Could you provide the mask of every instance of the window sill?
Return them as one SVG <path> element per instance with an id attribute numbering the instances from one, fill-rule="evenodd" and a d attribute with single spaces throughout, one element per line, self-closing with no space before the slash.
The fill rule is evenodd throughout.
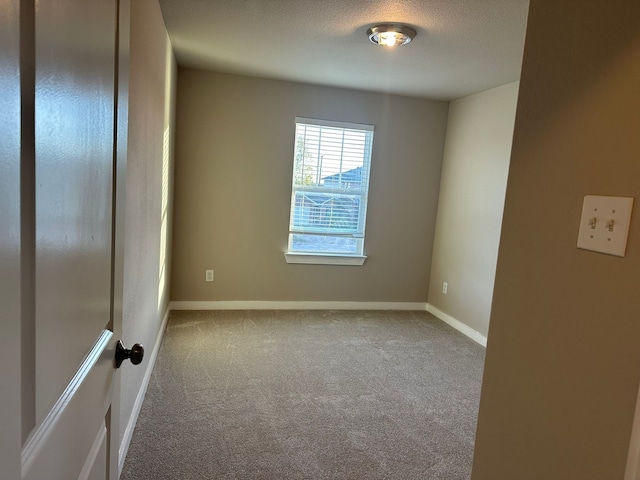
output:
<path id="1" fill-rule="evenodd" d="M 349 265 L 362 266 L 367 257 L 363 255 L 348 255 L 326 254 L 298 253 L 287 252 L 284 254 L 287 264 L 307 264 L 330 265 Z"/>

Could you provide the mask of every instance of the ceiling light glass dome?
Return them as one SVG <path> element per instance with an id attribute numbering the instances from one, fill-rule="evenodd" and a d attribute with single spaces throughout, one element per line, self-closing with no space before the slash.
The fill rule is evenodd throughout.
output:
<path id="1" fill-rule="evenodd" d="M 410 42 L 416 36 L 416 32 L 413 28 L 399 24 L 381 24 L 370 27 L 367 31 L 367 36 L 371 42 L 378 45 L 391 47 L 404 45 Z"/>

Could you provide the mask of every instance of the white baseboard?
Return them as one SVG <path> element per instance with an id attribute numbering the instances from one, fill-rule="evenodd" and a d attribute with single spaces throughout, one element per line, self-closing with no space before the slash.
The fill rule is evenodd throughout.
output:
<path id="1" fill-rule="evenodd" d="M 134 404 L 133 410 L 129 418 L 119 450 L 118 455 L 118 476 L 121 474 L 132 437 L 147 389 L 159 350 L 160 346 L 166 327 L 171 309 L 168 305 L 164 316 L 152 351 L 146 364 L 146 370 Z"/>
<path id="2" fill-rule="evenodd" d="M 441 311 L 432 305 L 427 303 L 426 310 L 441 320 L 473 340 L 484 347 L 487 345 L 487 337 L 451 316 Z"/>
<path id="3" fill-rule="evenodd" d="M 415 302 L 360 302 L 338 301 L 331 302 L 317 301 L 171 301 L 169 307 L 172 310 L 393 310 L 416 311 L 425 311 L 427 307 L 427 303 Z"/>

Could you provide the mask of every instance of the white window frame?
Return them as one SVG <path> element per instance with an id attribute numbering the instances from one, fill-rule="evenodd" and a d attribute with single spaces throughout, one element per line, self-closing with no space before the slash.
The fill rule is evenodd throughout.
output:
<path id="1" fill-rule="evenodd" d="M 295 129 L 297 133 L 299 124 L 368 132 L 365 141 L 365 151 L 362 168 L 362 175 L 364 186 L 360 194 L 360 214 L 358 218 L 358 232 L 354 234 L 340 234 L 323 231 L 314 231 L 307 228 L 303 230 L 293 228 L 293 224 L 296 193 L 302 191 L 332 192 L 338 194 L 344 191 L 340 189 L 331 189 L 314 186 L 301 187 L 295 184 L 295 161 L 297 138 L 294 142 L 294 154 L 290 211 L 290 218 L 288 240 L 288 247 L 285 257 L 287 263 L 304 264 L 347 265 L 362 265 L 367 258 L 364 254 L 364 246 L 371 160 L 373 141 L 374 126 L 370 125 L 295 117 Z M 345 236 L 356 239 L 356 253 L 331 253 L 295 251 L 291 248 L 294 234 L 314 234 L 338 237 Z M 348 192 L 351 196 L 354 192 Z M 347 189 L 343 192 L 347 193 Z"/>

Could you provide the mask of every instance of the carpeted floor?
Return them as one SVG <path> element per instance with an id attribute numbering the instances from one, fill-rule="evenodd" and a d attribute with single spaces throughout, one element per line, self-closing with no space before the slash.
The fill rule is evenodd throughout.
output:
<path id="1" fill-rule="evenodd" d="M 217 311 L 209 312 L 172 312 L 120 480 L 267 479 L 416 479 L 445 480 L 469 479 L 485 349 L 425 312 L 283 311 Z"/>

